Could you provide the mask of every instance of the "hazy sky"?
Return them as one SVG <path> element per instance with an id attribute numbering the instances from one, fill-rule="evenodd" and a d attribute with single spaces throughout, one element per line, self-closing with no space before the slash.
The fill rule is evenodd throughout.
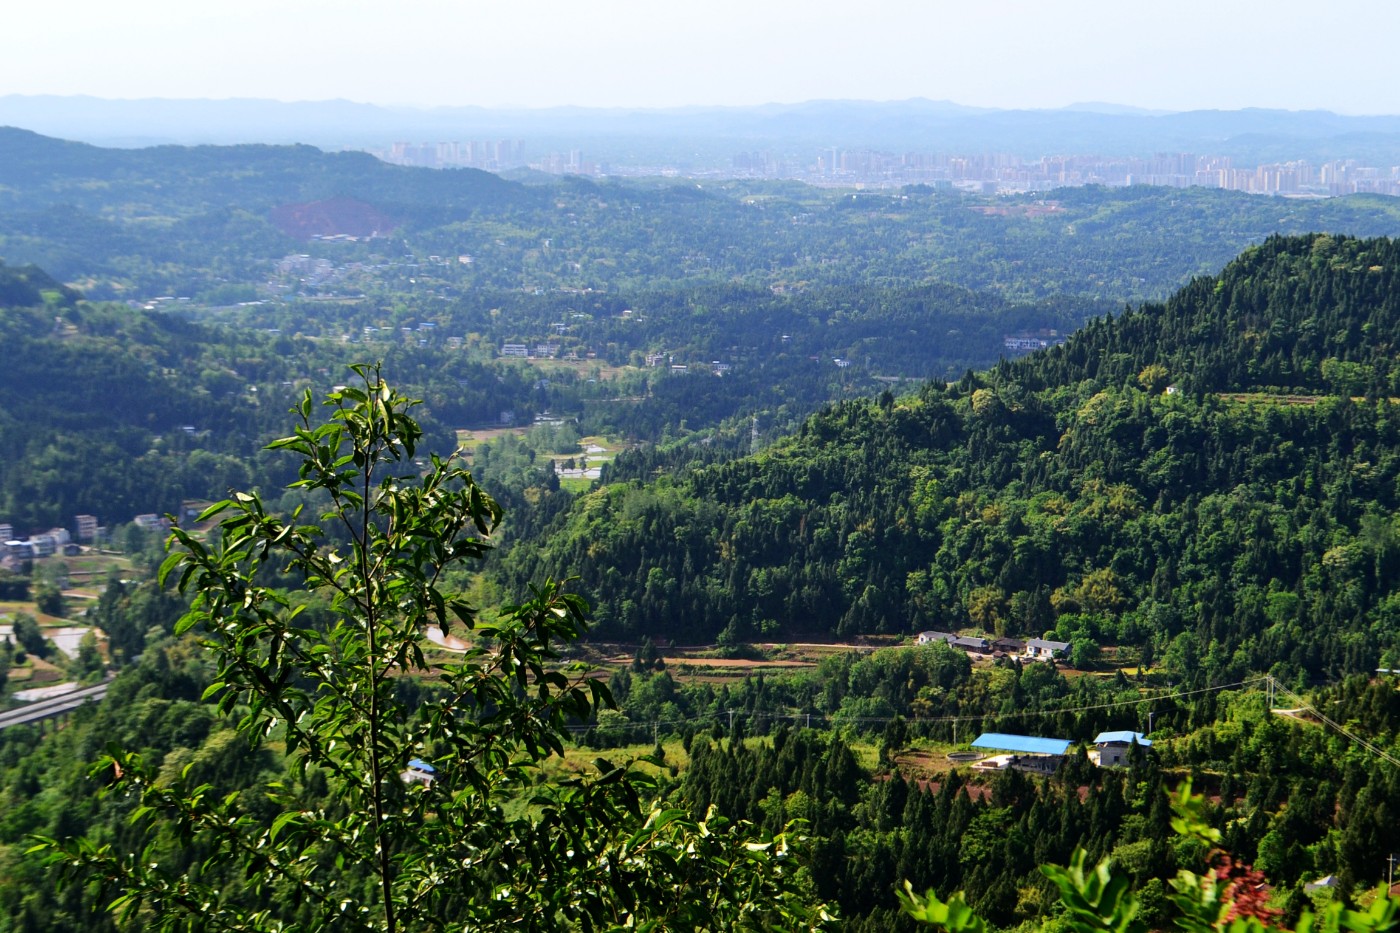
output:
<path id="1" fill-rule="evenodd" d="M 1159 109 L 1240 108 L 1328 109 L 1349 114 L 1400 114 L 1395 43 L 1400 31 L 1400 1 L 1354 0 L 1330 8 L 1316 0 L 1162 0 L 1069 0 L 1065 2 L 906 0 L 698 0 L 567 0 L 236 0 L 37 0 L 7 11 L 0 41 L 0 94 L 86 94 L 104 97 L 250 97 L 296 100 L 344 99 L 382 104 L 544 107 L 558 105 L 658 107 L 699 104 L 749 104 L 831 98 L 887 100 L 921 97 L 992 107 L 1057 107 L 1081 101 L 1105 101 Z"/>

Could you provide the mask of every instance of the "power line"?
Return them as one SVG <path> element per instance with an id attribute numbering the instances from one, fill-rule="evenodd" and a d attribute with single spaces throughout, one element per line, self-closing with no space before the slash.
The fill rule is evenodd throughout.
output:
<path id="1" fill-rule="evenodd" d="M 1019 713 L 991 714 L 977 716 L 947 717 L 917 720 L 921 722 L 941 722 L 980 719 L 989 717 L 1019 719 L 1054 714 L 1092 711 L 1123 706 L 1132 706 L 1193 696 L 1205 693 L 1215 692 L 1247 686 L 1263 682 L 1264 678 L 1255 678 L 1227 684 L 1132 699 L 1124 699 L 1103 703 L 1071 707 L 1052 708 L 1035 711 L 1024 711 Z"/>
<path id="2" fill-rule="evenodd" d="M 1299 710 L 1310 713 L 1330 728 L 1352 740 L 1363 748 L 1395 766 L 1400 768 L 1400 760 L 1326 716 L 1299 696 L 1277 682 L 1273 677 L 1268 677 L 1274 690 L 1289 698 L 1292 702 L 1296 703 Z"/>
<path id="3" fill-rule="evenodd" d="M 1026 719 L 1068 713 L 1076 713 L 1131 706 L 1181 699 L 1208 693 L 1262 684 L 1272 679 L 1266 676 L 1225 684 L 1149 696 L 1092 704 L 1008 713 L 989 713 L 921 718 L 894 716 L 883 717 L 828 715 L 818 717 L 824 724 L 886 724 L 898 720 L 914 723 L 948 723 L 953 725 L 990 719 Z M 597 729 L 622 731 L 632 729 L 650 729 L 654 732 L 658 727 L 717 722 L 726 715 L 732 732 L 734 716 L 738 715 L 751 721 L 804 721 L 809 728 L 813 717 L 811 713 L 790 714 L 727 709 L 715 714 L 664 720 L 625 721 L 605 724 L 573 724 L 566 727 L 571 733 L 580 734 Z"/>

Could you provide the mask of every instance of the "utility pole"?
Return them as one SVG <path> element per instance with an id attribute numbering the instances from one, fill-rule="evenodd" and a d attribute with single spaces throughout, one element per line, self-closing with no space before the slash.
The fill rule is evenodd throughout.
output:
<path id="1" fill-rule="evenodd" d="M 1393 885 L 1393 877 L 1395 865 L 1398 856 L 1392 853 L 1388 858 L 1388 876 L 1387 893 Z"/>

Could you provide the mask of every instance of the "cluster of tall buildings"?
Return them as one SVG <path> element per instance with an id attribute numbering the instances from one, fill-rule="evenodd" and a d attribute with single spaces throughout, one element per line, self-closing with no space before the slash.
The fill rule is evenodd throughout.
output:
<path id="1" fill-rule="evenodd" d="M 490 171 L 501 171 L 525 167 L 556 175 L 600 175 L 606 170 L 597 163 L 586 159 L 580 149 L 549 153 L 533 160 L 526 160 L 524 142 L 520 140 L 496 140 L 492 141 L 444 142 L 419 144 L 398 142 L 383 150 L 370 150 L 380 159 L 393 164 L 433 168 L 475 168 Z"/>
<path id="2" fill-rule="evenodd" d="M 965 188 L 990 193 L 1020 193 L 1094 184 L 1121 186 L 1140 184 L 1176 187 L 1207 187 L 1272 195 L 1325 196 L 1366 193 L 1400 196 L 1400 167 L 1377 168 L 1351 159 L 1315 164 L 1300 160 L 1237 168 L 1229 156 L 1163 152 L 1147 158 L 1061 155 L 1027 159 L 1008 153 L 966 155 L 921 153 L 891 154 L 883 151 L 820 149 L 814 161 L 797 170 L 764 153 L 745 152 L 734 155 L 733 174 L 752 177 L 794 178 L 818 185 L 897 186 L 920 183 Z"/>
<path id="3" fill-rule="evenodd" d="M 1230 156 L 1162 152 L 1149 157 L 1106 157 L 1094 155 L 1055 155 L 1029 159 L 1008 153 L 952 154 L 917 152 L 895 153 L 866 149 L 820 149 L 813 159 L 765 151 L 735 152 L 727 170 L 699 171 L 699 175 L 800 180 L 818 186 L 895 187 L 919 183 L 991 193 L 1024 193 L 1095 184 L 1120 187 L 1140 184 L 1181 188 L 1206 187 L 1260 194 L 1322 197 L 1366 192 L 1400 197 L 1400 166 L 1375 167 L 1351 158 L 1316 164 L 1301 160 L 1237 167 Z M 523 140 L 491 140 L 421 144 L 400 142 L 373 154 L 393 164 L 438 168 L 467 167 L 496 171 L 526 167 L 557 175 L 641 174 L 677 175 L 677 167 L 624 168 L 587 160 L 579 149 L 552 152 L 528 162 Z"/>
<path id="4" fill-rule="evenodd" d="M 492 171 L 500 171 L 525 166 L 524 143 L 520 140 L 479 140 L 479 141 L 423 143 L 396 142 L 387 149 L 373 152 L 380 159 L 394 164 L 434 168 L 468 167 Z"/>
<path id="5" fill-rule="evenodd" d="M 530 163 L 530 167 L 550 174 L 595 175 L 600 174 L 600 168 L 596 163 L 584 159 L 581 150 L 573 149 L 564 152 L 552 152 L 540 160 Z"/>

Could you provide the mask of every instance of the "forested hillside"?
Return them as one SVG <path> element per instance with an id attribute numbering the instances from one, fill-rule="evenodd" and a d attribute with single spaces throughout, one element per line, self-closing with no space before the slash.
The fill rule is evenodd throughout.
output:
<path id="1" fill-rule="evenodd" d="M 732 641 L 964 629 L 1019 636 L 1053 633 L 1088 658 L 1107 645 L 1127 648 L 1186 677 L 1212 683 L 1268 668 L 1293 678 L 1373 669 L 1400 646 L 1396 524 L 1400 404 L 1390 397 L 1399 264 L 1394 243 L 1314 236 L 1271 240 L 1212 277 L 1199 279 L 1165 305 L 1150 305 L 1092 325 L 1064 346 L 947 386 L 929 385 L 913 396 L 836 404 L 806 422 L 797 436 L 751 457 L 684 468 L 656 480 L 651 455 L 619 460 L 603 485 L 510 555 L 508 580 L 577 572 L 608 637 Z"/>
<path id="2" fill-rule="evenodd" d="M 269 430 L 259 423 L 256 405 L 249 401 L 248 380 L 230 371 L 237 340 L 219 347 L 219 338 L 205 329 L 121 309 L 78 305 L 61 308 L 0 309 L 0 331 L 6 351 L 6 364 L 0 376 L 0 441 L 8 452 L 0 471 L 0 514 L 24 532 L 68 525 L 76 513 L 98 514 L 113 523 L 130 521 L 137 512 L 179 512 L 181 498 L 209 496 L 221 488 L 249 482 L 256 441 Z"/>
<path id="3" fill-rule="evenodd" d="M 1400 241 L 1321 236 L 1298 239 L 1276 237 L 1246 251 L 1220 276 L 1198 278 L 1162 305 L 1146 305 L 1133 314 L 1092 322 L 1076 342 L 1018 366 L 1018 379 L 1040 388 L 1095 378 L 1108 384 L 1128 382 L 1136 375 L 1133 366 L 1152 365 L 1151 380 L 1169 379 L 1184 390 L 1197 393 L 1259 391 L 1375 398 L 1400 394 L 1400 377 L 1395 368 L 1395 349 L 1400 338 Z"/>
<path id="4" fill-rule="evenodd" d="M 182 500 L 221 497 L 233 488 L 285 483 L 291 475 L 259 449 L 279 431 L 299 390 L 315 385 L 322 392 L 343 375 L 348 355 L 338 348 L 320 348 L 310 342 L 197 324 L 171 315 L 80 301 L 38 270 L 0 268 L 0 312 L 0 341 L 7 357 L 0 371 L 0 441 L 7 453 L 0 465 L 0 516 L 22 533 L 71 525 L 75 513 L 93 514 L 108 526 L 128 522 L 138 513 L 179 514 Z M 471 378 L 491 388 L 472 406 L 471 393 L 458 389 L 454 398 L 478 418 L 529 393 L 529 382 L 499 383 L 463 359 L 450 368 L 440 356 L 417 374 L 423 390 Z M 452 436 L 429 420 L 436 449 L 452 450 Z"/>
<path id="5" fill-rule="evenodd" d="M 61 306 L 71 304 L 76 296 L 74 292 L 55 280 L 44 271 L 34 266 L 12 267 L 0 262 L 0 307 L 9 306 L 30 307 L 48 304 Z"/>

